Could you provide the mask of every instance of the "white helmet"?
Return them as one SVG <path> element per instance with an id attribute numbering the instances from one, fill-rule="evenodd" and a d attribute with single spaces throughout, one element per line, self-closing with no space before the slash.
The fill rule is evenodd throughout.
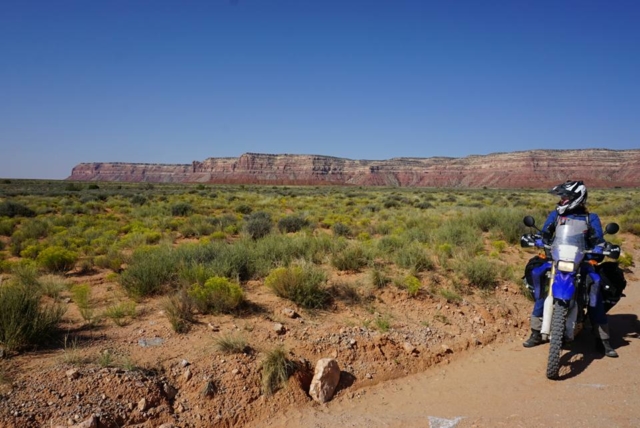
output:
<path id="1" fill-rule="evenodd" d="M 569 180 L 564 183 L 558 185 L 553 188 L 550 193 L 560 196 L 560 200 L 556 208 L 558 214 L 562 215 L 569 211 L 571 211 L 580 206 L 585 204 L 587 199 L 587 189 L 582 181 L 571 181 Z"/>

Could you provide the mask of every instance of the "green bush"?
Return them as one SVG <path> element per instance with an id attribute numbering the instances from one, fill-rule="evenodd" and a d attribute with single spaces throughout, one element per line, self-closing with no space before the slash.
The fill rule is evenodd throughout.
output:
<path id="1" fill-rule="evenodd" d="M 285 385 L 288 379 L 296 370 L 296 364 L 287 358 L 286 353 L 282 345 L 281 345 L 266 353 L 265 357 L 260 366 L 262 374 L 262 390 L 264 394 L 271 395 L 277 390 Z"/>
<path id="2" fill-rule="evenodd" d="M 248 205 L 243 204 L 236 207 L 235 211 L 244 215 L 248 215 L 249 214 L 254 210 Z"/>
<path id="3" fill-rule="evenodd" d="M 252 239 L 256 240 L 264 237 L 270 233 L 272 228 L 272 223 L 270 214 L 265 212 L 255 212 L 248 217 L 245 223 L 244 230 Z"/>
<path id="4" fill-rule="evenodd" d="M 178 203 L 173 205 L 171 208 L 171 212 L 172 216 L 179 216 L 184 217 L 190 215 L 194 210 L 191 204 L 184 202 L 180 203 Z"/>
<path id="5" fill-rule="evenodd" d="M 488 289 L 496 285 L 499 278 L 499 272 L 497 263 L 483 256 L 481 256 L 461 261 L 462 272 L 469 281 L 471 286 L 475 286 L 481 289 Z"/>
<path id="6" fill-rule="evenodd" d="M 417 296 L 421 288 L 421 284 L 420 280 L 416 277 L 412 275 L 409 275 L 404 278 L 403 283 L 402 283 L 407 292 L 410 297 L 414 297 Z"/>
<path id="7" fill-rule="evenodd" d="M 177 333 L 185 333 L 189 331 L 191 325 L 195 320 L 193 313 L 193 301 L 185 290 L 181 290 L 170 297 L 165 299 L 162 303 L 162 308 L 170 323 L 173 330 Z"/>
<path id="8" fill-rule="evenodd" d="M 18 350 L 27 346 L 40 344 L 47 340 L 55 333 L 64 313 L 64 308 L 58 305 L 42 305 L 40 295 L 31 288 L 20 284 L 11 284 L 7 285 L 0 285 L 0 334 L 0 342 L 7 351 Z"/>
<path id="9" fill-rule="evenodd" d="M 273 291 L 278 296 L 290 300 L 307 309 L 319 309 L 324 307 L 329 303 L 330 297 L 327 291 L 324 287 L 326 280 L 326 275 L 318 269 L 311 267 L 294 266 L 287 268 L 283 267 L 274 269 L 265 279 L 265 285 Z"/>
<path id="10" fill-rule="evenodd" d="M 22 204 L 9 200 L 0 202 L 0 217 L 10 217 L 10 218 L 18 216 L 23 217 L 35 217 L 36 215 L 35 211 Z"/>
<path id="11" fill-rule="evenodd" d="M 74 266 L 78 258 L 77 253 L 58 246 L 53 246 L 46 248 L 39 253 L 36 260 L 39 266 L 50 272 L 56 273 L 57 272 L 65 272 L 71 270 Z"/>
<path id="12" fill-rule="evenodd" d="M 352 271 L 356 272 L 368 265 L 369 260 L 362 246 L 358 245 L 352 245 L 332 255 L 331 260 L 332 266 L 341 271 Z"/>
<path id="13" fill-rule="evenodd" d="M 397 265 L 406 269 L 410 269 L 415 273 L 434 269 L 434 263 L 431 256 L 423 246 L 416 243 L 400 248 L 395 259 Z"/>
<path id="14" fill-rule="evenodd" d="M 244 302 L 243 290 L 239 285 L 231 282 L 226 278 L 220 277 L 211 277 L 203 285 L 197 284 L 193 285 L 189 293 L 199 311 L 204 314 L 217 313 L 229 313 L 237 309 Z"/>
<path id="15" fill-rule="evenodd" d="M 342 223 L 338 222 L 332 226 L 332 230 L 334 235 L 337 236 L 349 237 L 352 233 L 350 227 Z"/>
<path id="16" fill-rule="evenodd" d="M 292 215 L 281 218 L 278 223 L 278 228 L 281 233 L 291 233 L 300 231 L 303 228 L 309 226 L 309 221 L 303 217 L 299 215 Z"/>
<path id="17" fill-rule="evenodd" d="M 148 247 L 144 246 L 135 250 L 127 267 L 121 274 L 120 279 L 122 285 L 129 294 L 135 297 L 141 297 L 148 296 L 162 292 L 164 287 L 176 285 L 177 275 L 179 264 L 179 258 L 176 253 L 169 247 L 164 246 L 158 247 Z"/>
<path id="18" fill-rule="evenodd" d="M 137 194 L 139 195 L 135 195 L 131 198 L 131 202 L 133 205 L 137 205 L 139 206 L 143 205 L 147 202 L 147 198 L 145 196 L 141 195 Z"/>

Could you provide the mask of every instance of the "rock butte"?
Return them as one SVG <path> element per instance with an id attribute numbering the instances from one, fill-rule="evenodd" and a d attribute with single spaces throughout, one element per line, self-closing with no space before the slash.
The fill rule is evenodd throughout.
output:
<path id="1" fill-rule="evenodd" d="M 461 158 L 440 157 L 422 158 L 394 158 L 387 160 L 356 160 L 318 155 L 274 154 L 244 153 L 240 157 L 211 158 L 186 164 L 112 163 L 81 163 L 74 167 L 68 180 L 91 181 L 246 184 L 295 185 L 336 185 L 471 188 L 546 188 L 568 179 L 582 179 L 591 187 L 607 188 L 616 187 L 640 187 L 640 149 L 624 150 L 584 149 L 580 150 L 537 150 L 469 156 Z"/>

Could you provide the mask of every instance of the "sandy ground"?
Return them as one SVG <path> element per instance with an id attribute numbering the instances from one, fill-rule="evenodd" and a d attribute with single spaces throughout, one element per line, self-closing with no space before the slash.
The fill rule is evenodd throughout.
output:
<path id="1" fill-rule="evenodd" d="M 613 345 L 621 356 L 617 359 L 603 357 L 594 350 L 592 337 L 586 332 L 581 334 L 570 351 L 564 351 L 562 358 L 561 380 L 555 381 L 546 380 L 545 373 L 548 344 L 526 350 L 519 341 L 494 344 L 466 354 L 448 365 L 439 365 L 422 373 L 378 384 L 355 392 L 352 396 L 344 395 L 325 405 L 317 404 L 290 410 L 284 415 L 251 425 L 259 428 L 296 427 L 326 428 L 331 427 L 417 427 L 434 428 L 457 427 L 640 427 L 640 375 L 639 371 L 640 351 L 640 324 L 637 313 L 640 306 L 640 281 L 629 281 L 625 297 L 610 313 Z"/>

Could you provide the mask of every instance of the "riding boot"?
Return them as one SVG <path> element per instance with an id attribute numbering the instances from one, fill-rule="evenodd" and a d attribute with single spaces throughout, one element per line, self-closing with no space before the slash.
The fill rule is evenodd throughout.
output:
<path id="1" fill-rule="evenodd" d="M 609 332 L 608 324 L 604 324 L 602 325 L 598 325 L 596 331 L 596 348 L 599 352 L 604 353 L 605 356 L 613 358 L 617 358 L 619 356 L 617 352 L 611 347 L 609 340 L 610 337 Z"/>
<path id="2" fill-rule="evenodd" d="M 543 343 L 542 335 L 541 334 L 540 330 L 531 329 L 531 335 L 524 343 L 523 341 L 523 346 L 527 348 L 533 347 Z"/>

